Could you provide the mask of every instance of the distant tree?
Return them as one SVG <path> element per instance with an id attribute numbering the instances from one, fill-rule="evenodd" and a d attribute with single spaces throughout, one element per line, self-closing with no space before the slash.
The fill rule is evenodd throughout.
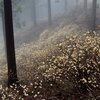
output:
<path id="1" fill-rule="evenodd" d="M 3 6 L 4 8 L 3 4 L 3 0 L 0 0 L 0 16 L 2 21 L 3 29 L 3 33 L 5 33 L 5 31 L 4 26 L 5 28 L 4 23 L 4 11 Z M 5 38 L 4 37 L 4 39 L 5 39 Z"/>
<path id="2" fill-rule="evenodd" d="M 95 30 L 96 22 L 96 10 L 97 4 L 97 0 L 93 0 L 92 7 L 92 27 L 91 28 L 93 32 Z"/>
<path id="3" fill-rule="evenodd" d="M 12 10 L 13 14 L 13 21 L 15 25 L 20 27 L 21 25 L 19 21 L 20 20 L 15 20 L 18 18 L 18 14 L 22 12 L 22 10 L 21 5 L 20 5 L 23 0 L 12 0 L 12 4 L 13 8 Z M 4 33 L 5 33 L 5 29 L 4 20 L 4 9 L 3 0 L 0 0 L 0 17 L 2 21 L 3 29 L 3 33 Z M 5 40 L 5 36 L 4 37 L 4 42 Z M 4 35 L 5 35 L 5 34 L 2 34 Z"/>
<path id="4" fill-rule="evenodd" d="M 87 1 L 89 0 L 84 0 L 84 7 L 85 13 L 87 10 Z"/>
<path id="5" fill-rule="evenodd" d="M 33 0 L 33 16 L 34 20 L 33 18 L 34 26 L 37 26 L 37 22 L 36 13 L 36 0 Z"/>
<path id="6" fill-rule="evenodd" d="M 17 25 L 19 29 L 21 25 L 20 23 L 18 19 L 17 21 L 19 13 L 23 12 L 22 11 L 21 5 L 20 5 L 22 0 L 12 0 L 12 2 L 13 10 L 12 8 L 13 14 L 13 19 L 14 23 L 16 26 L 17 28 Z M 3 20 L 4 17 L 4 13 L 3 4 L 3 0 L 0 0 L 0 16 L 3 21 L 4 19 Z"/>
<path id="7" fill-rule="evenodd" d="M 64 4 L 65 2 L 65 14 L 66 14 L 68 6 L 68 0 L 65 0 Z"/>
<path id="8" fill-rule="evenodd" d="M 52 20 L 51 7 L 51 0 L 48 0 L 48 18 L 49 26 L 53 25 L 52 24 Z"/>
<path id="9" fill-rule="evenodd" d="M 76 6 L 78 6 L 79 2 L 79 0 L 76 0 Z"/>

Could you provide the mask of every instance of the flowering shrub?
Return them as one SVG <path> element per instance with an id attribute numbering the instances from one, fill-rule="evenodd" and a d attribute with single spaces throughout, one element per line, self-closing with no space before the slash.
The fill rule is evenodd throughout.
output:
<path id="1" fill-rule="evenodd" d="M 85 100 L 90 99 L 90 100 L 94 99 L 99 100 L 100 90 L 99 91 L 100 83 L 100 35 L 98 34 L 70 34 L 58 40 L 57 43 L 46 46 L 44 48 L 34 51 L 33 43 L 23 46 L 23 50 L 22 49 L 17 52 L 22 53 L 26 48 L 26 54 L 21 55 L 17 55 L 18 71 L 18 73 L 20 81 L 20 86 L 18 87 L 15 85 L 10 87 L 10 89 L 1 87 L 0 85 L 0 99 L 5 100 L 66 100 L 70 99 L 79 100 Z"/>

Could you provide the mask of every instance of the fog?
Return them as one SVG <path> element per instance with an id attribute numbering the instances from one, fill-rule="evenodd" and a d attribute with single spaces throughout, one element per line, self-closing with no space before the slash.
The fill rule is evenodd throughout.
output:
<path id="1" fill-rule="evenodd" d="M 14 98 L 14 100 L 19 100 L 17 99 L 24 100 L 30 100 L 34 98 L 34 100 L 97 100 L 95 96 L 100 97 L 100 89 L 96 90 L 100 85 L 100 55 L 100 0 L 85 0 L 12 0 L 12 11 L 13 23 L 14 39 L 15 48 L 13 50 L 13 45 L 7 46 L 8 48 L 11 47 L 8 51 L 10 52 L 10 55 L 8 54 L 6 46 L 7 44 L 5 34 L 4 15 L 4 11 L 2 7 L 2 0 L 0 0 L 0 99 L 2 95 L 4 99 Z M 1 88 L 2 88 L 1 84 L 6 86 L 8 81 L 11 90 L 8 88 L 3 89 L 3 93 Z M 23 86 L 19 86 L 19 82 Z M 18 82 L 18 87 L 16 86 Z M 14 88 L 14 93 L 12 92 Z M 28 86 L 29 83 L 29 88 Z M 68 95 L 67 93 L 68 90 Z"/>
<path id="2" fill-rule="evenodd" d="M 41 33 L 48 29 L 52 30 L 53 31 L 55 26 L 55 28 L 60 26 L 62 25 L 64 26 L 73 24 L 72 25 L 71 27 L 80 27 L 81 30 L 85 31 L 89 31 L 90 29 L 91 24 L 91 20 L 92 12 L 91 14 L 92 6 L 92 0 L 88 0 L 87 12 L 87 16 L 85 16 L 84 0 L 78 0 L 80 1 L 74 0 L 50 0 L 50 6 L 48 3 L 49 0 L 22 0 L 16 5 L 15 6 L 13 2 L 12 9 L 18 9 L 15 11 L 13 10 L 13 21 L 14 31 L 15 45 L 17 50 L 17 47 L 25 43 L 28 43 L 32 41 L 37 41 L 40 37 L 41 39 Z M 4 41 L 3 22 L 4 23 L 1 16 L 0 17 L 0 49 L 1 51 L 5 51 Z M 96 21 L 98 25 L 99 23 L 99 4 L 100 4 L 99 0 L 98 0 L 97 11 L 97 16 Z M 70 31 L 68 29 L 68 31 L 66 33 Z M 49 6 L 49 10 L 48 8 Z"/>

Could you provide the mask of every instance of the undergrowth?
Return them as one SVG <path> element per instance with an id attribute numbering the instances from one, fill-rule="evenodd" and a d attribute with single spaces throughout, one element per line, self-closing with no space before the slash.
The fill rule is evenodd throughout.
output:
<path id="1" fill-rule="evenodd" d="M 17 56 L 18 69 L 18 73 L 20 85 L 18 88 L 15 84 L 13 88 L 13 86 L 10 86 L 10 88 L 0 86 L 0 99 L 5 100 L 88 100 L 86 99 L 93 100 L 100 100 L 100 49 L 100 35 L 98 34 L 70 34 L 58 40 L 57 43 L 53 44 L 49 44 L 48 46 L 44 46 L 44 48 L 33 51 L 35 50 L 32 47 L 33 44 L 28 44 L 25 46 L 23 46 L 24 49 L 19 50 L 18 53 L 24 52 L 22 51 L 26 49 L 27 52 L 23 55 Z"/>

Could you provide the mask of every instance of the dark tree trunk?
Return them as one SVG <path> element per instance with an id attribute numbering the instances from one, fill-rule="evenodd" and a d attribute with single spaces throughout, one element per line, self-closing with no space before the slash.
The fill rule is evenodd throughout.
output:
<path id="1" fill-rule="evenodd" d="M 36 13 L 36 0 L 33 0 L 33 12 L 34 22 L 34 26 L 37 26 L 37 22 Z"/>
<path id="2" fill-rule="evenodd" d="M 5 28 L 4 26 L 5 30 L 5 38 L 6 42 L 5 40 L 6 46 L 7 58 L 8 72 L 8 86 L 15 84 L 19 85 L 18 84 L 17 72 L 16 67 L 15 53 L 14 38 L 13 26 L 12 13 L 12 4 L 11 0 L 4 0 L 4 22 Z"/>
<path id="3" fill-rule="evenodd" d="M 48 0 L 48 22 L 50 27 L 52 24 L 52 20 L 51 7 L 51 0 Z"/>
<path id="4" fill-rule="evenodd" d="M 92 31 L 95 31 L 96 21 L 96 10 L 97 4 L 97 0 L 93 0 L 92 11 Z"/>

